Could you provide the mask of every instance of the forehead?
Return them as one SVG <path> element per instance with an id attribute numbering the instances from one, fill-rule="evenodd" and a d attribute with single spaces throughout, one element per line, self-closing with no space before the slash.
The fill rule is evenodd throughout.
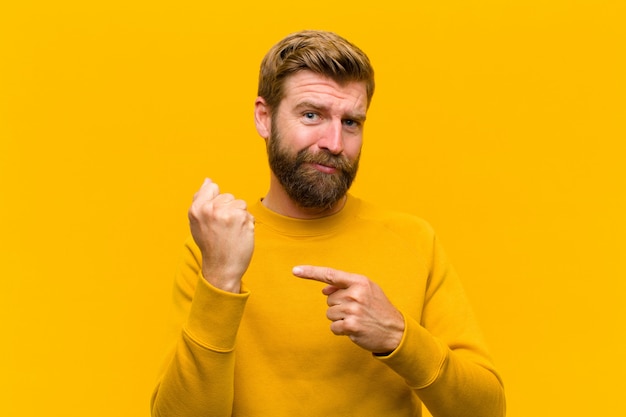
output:
<path id="1" fill-rule="evenodd" d="M 309 71 L 300 71 L 288 77 L 285 81 L 283 93 L 283 101 L 290 107 L 296 106 L 302 102 L 314 102 L 321 106 L 336 109 L 341 109 L 352 112 L 356 111 L 365 114 L 367 110 L 367 99 L 366 82 L 352 81 L 340 84 L 328 77 Z"/>

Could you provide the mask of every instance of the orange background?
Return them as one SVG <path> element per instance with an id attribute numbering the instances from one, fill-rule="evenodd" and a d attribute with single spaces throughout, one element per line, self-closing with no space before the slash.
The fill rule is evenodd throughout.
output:
<path id="1" fill-rule="evenodd" d="M 0 5 L 0 249 L 2 278 L 1 309 L 2 322 L 0 416 L 147 416 L 149 398 L 164 349 L 163 334 L 173 276 L 187 231 L 186 208 L 206 175 L 231 192 L 250 201 L 264 195 L 268 178 L 263 143 L 254 130 L 252 119 L 258 64 L 269 46 L 288 33 L 305 28 L 333 29 L 368 52 L 377 70 L 377 90 L 368 119 L 361 170 L 353 190 L 362 197 L 420 215 L 433 223 L 461 274 L 506 384 L 509 416 L 624 416 L 626 411 L 622 396 L 626 377 L 625 295 L 626 177 L 626 3 L 621 0 L 483 1 L 393 2 L 234 2 L 218 6 L 202 1 L 157 2 L 139 1 L 77 2 L 34 2 L 29 0 Z"/>

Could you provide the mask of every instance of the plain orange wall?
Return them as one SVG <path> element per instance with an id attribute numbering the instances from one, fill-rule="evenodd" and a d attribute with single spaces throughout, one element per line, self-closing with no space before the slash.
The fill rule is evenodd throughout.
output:
<path id="1" fill-rule="evenodd" d="M 400 7 L 389 2 L 289 1 L 214 6 L 208 1 L 33 2 L 28 0 L 0 5 L 0 234 L 2 342 L 0 346 L 0 416 L 147 416 L 149 398 L 164 349 L 162 338 L 173 275 L 187 230 L 186 208 L 205 175 L 211 177 L 225 189 L 251 201 L 265 194 L 267 175 L 264 147 L 251 122 L 258 65 L 267 48 L 287 33 L 306 28 L 329 29 L 346 36 L 367 51 L 377 70 L 377 90 L 367 124 L 363 162 L 353 192 L 382 204 L 421 215 L 435 226 L 462 276 L 506 384 L 509 416 L 624 416 L 626 411 L 622 396 L 626 377 L 625 294 L 626 64 L 626 3 L 620 0 L 564 0 L 407 2 Z"/>

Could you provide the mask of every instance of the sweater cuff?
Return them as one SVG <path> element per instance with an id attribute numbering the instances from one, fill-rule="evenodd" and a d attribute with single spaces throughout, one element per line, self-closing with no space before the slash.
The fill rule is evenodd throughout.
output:
<path id="1" fill-rule="evenodd" d="M 398 347 L 389 356 L 376 356 L 377 359 L 384 363 L 406 380 L 407 384 L 413 389 L 422 389 L 430 385 L 438 378 L 447 359 L 449 350 L 442 341 L 434 337 L 423 327 L 415 320 L 405 315 L 405 331 L 402 339 Z"/>
<path id="2" fill-rule="evenodd" d="M 248 290 L 242 286 L 242 292 L 238 294 L 223 291 L 211 285 L 200 275 L 198 281 L 185 328 L 185 332 L 197 343 L 211 350 L 222 352 L 228 352 L 234 349 L 237 334 L 247 300 L 250 294 Z"/>

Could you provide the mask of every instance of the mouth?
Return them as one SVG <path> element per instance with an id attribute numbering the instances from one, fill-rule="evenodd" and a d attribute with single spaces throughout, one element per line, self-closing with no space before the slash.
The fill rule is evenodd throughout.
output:
<path id="1" fill-rule="evenodd" d="M 329 174 L 333 174 L 337 172 L 338 168 L 332 166 L 326 165 L 319 163 L 309 163 L 310 167 L 311 166 L 318 171 L 324 173 Z"/>

